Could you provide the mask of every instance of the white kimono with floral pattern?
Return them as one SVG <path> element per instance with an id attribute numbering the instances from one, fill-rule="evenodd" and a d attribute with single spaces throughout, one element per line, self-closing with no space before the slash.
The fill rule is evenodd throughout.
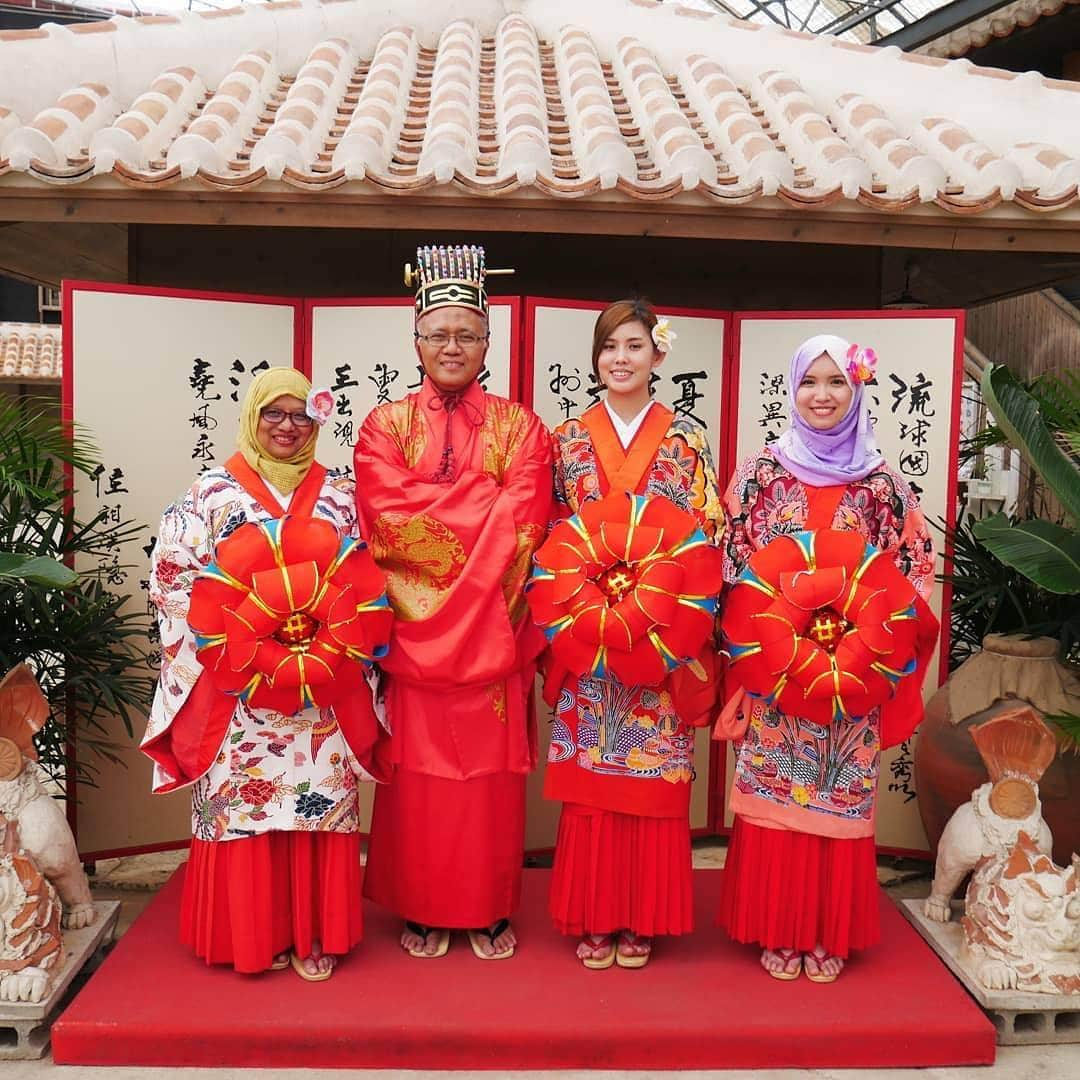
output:
<path id="1" fill-rule="evenodd" d="M 372 779 L 353 756 L 339 728 L 313 742 L 312 728 L 329 714 L 313 708 L 290 717 L 267 709 L 251 709 L 238 701 L 226 737 L 211 767 L 192 784 L 193 836 L 205 841 L 227 841 L 273 830 L 358 832 L 357 782 Z M 271 516 L 224 467 L 218 467 L 201 474 L 184 497 L 165 509 L 152 557 L 150 596 L 158 611 L 162 656 L 159 682 L 143 742 L 168 729 L 202 673 L 187 620 L 191 591 L 196 574 L 212 561 L 216 544 L 245 522 L 269 520 Z M 353 481 L 342 471 L 329 471 L 323 484 L 313 515 L 331 521 L 343 535 L 357 536 Z M 154 791 L 175 784 L 177 778 L 155 763 Z"/>

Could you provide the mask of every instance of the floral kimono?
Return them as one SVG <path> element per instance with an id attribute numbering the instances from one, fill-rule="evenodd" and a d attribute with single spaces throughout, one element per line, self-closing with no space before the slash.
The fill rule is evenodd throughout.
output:
<path id="1" fill-rule="evenodd" d="M 690 785 L 694 777 L 692 715 L 687 715 L 688 700 L 678 700 L 685 681 L 679 674 L 656 686 L 623 685 L 613 677 L 563 679 L 556 706 L 545 781 L 545 797 L 626 813 L 660 817 L 683 817 L 688 813 Z M 567 515 L 576 513 L 585 502 L 603 497 L 618 484 L 646 496 L 665 498 L 696 517 L 703 532 L 715 543 L 722 537 L 722 509 L 706 434 L 698 424 L 653 402 L 639 432 L 623 453 L 603 403 L 593 407 L 579 420 L 565 421 L 554 433 L 557 508 Z"/>
<path id="2" fill-rule="evenodd" d="M 353 481 L 341 471 L 329 472 L 316 465 L 293 495 L 288 511 L 258 496 L 258 478 L 238 454 L 226 465 L 201 474 L 183 498 L 165 509 L 152 559 L 149 594 L 158 612 L 162 653 L 160 679 L 142 748 L 155 762 L 153 790 L 164 793 L 191 784 L 193 837 L 201 841 L 225 842 L 273 831 L 353 833 L 359 830 L 357 782 L 373 779 L 359 759 L 369 747 L 350 747 L 332 710 L 308 708 L 290 717 L 267 709 L 253 709 L 232 696 L 217 695 L 224 707 L 205 708 L 192 696 L 203 672 L 187 617 L 195 576 L 213 560 L 216 545 L 246 522 L 270 520 L 285 513 L 304 513 L 331 522 L 343 536 L 357 536 Z"/>
<path id="3" fill-rule="evenodd" d="M 882 732 L 881 710 L 875 709 L 866 716 L 825 726 L 785 714 L 748 695 L 741 702 L 742 719 L 747 725 L 738 747 L 735 779 L 730 804 L 734 813 L 758 824 L 839 838 L 873 837 L 880 750 L 910 735 L 917 718 L 909 715 L 907 728 Z M 816 527 L 858 532 L 871 544 L 888 554 L 925 600 L 933 587 L 935 550 L 916 497 L 903 477 L 884 464 L 861 480 L 819 489 L 799 481 L 766 449 L 739 465 L 726 496 L 728 530 L 724 545 L 724 578 L 734 583 L 752 554 L 777 537 Z"/>

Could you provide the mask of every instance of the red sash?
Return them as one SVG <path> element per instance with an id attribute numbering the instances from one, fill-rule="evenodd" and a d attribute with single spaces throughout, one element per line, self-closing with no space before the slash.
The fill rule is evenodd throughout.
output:
<path id="1" fill-rule="evenodd" d="M 840 484 L 821 487 L 805 485 L 807 497 L 807 516 L 803 526 L 803 530 L 816 531 L 824 529 L 832 529 L 836 511 L 848 485 Z"/>
<path id="2" fill-rule="evenodd" d="M 583 414 L 581 421 L 589 433 L 597 460 L 600 488 L 603 494 L 613 491 L 638 492 L 644 485 L 644 480 L 674 416 L 672 411 L 654 401 L 628 448 L 624 449 L 615 430 L 605 405 L 600 403 L 592 407 Z"/>

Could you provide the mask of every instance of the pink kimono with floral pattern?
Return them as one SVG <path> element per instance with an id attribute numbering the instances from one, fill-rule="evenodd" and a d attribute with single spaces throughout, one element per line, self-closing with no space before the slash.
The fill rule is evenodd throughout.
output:
<path id="1" fill-rule="evenodd" d="M 741 704 L 747 728 L 737 745 L 737 764 L 730 802 L 732 811 L 753 824 L 839 838 L 873 836 L 881 743 L 880 709 L 858 719 L 822 725 L 783 713 L 746 694 Z M 917 499 L 906 480 L 884 464 L 863 479 L 846 485 L 832 518 L 832 529 L 858 532 L 871 544 L 894 557 L 897 566 L 924 599 L 928 598 L 934 583 L 935 550 Z M 767 448 L 740 463 L 724 499 L 727 527 L 723 552 L 725 581 L 733 584 L 752 555 L 776 537 L 803 531 L 814 491 L 792 475 Z"/>

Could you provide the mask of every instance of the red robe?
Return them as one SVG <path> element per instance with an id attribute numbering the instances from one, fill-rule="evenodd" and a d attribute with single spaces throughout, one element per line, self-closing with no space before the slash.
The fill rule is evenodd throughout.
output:
<path id="1" fill-rule="evenodd" d="M 383 662 L 387 718 L 391 729 L 392 782 L 377 791 L 364 894 L 410 920 L 437 927 L 484 927 L 511 913 L 518 903 L 524 838 L 525 778 L 535 764 L 536 744 L 528 698 L 543 637 L 528 618 L 523 595 L 533 552 L 543 538 L 551 503 L 551 447 L 545 427 L 528 408 L 488 394 L 474 382 L 450 412 L 427 379 L 418 393 L 372 410 L 360 429 L 354 457 L 359 522 L 388 581 L 388 592 L 397 617 L 389 654 Z"/>

